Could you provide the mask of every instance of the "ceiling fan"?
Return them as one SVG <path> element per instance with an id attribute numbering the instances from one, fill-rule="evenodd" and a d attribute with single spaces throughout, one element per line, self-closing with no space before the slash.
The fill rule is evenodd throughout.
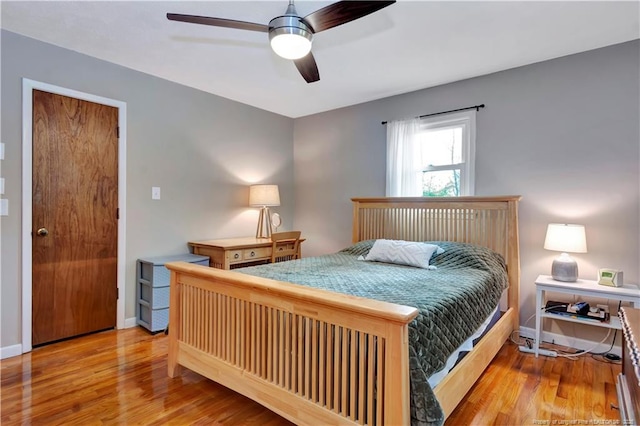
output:
<path id="1" fill-rule="evenodd" d="M 314 34 L 363 17 L 395 3 L 395 1 L 353 1 L 345 0 L 334 3 L 302 17 L 297 14 L 293 0 L 289 0 L 289 4 L 284 15 L 273 18 L 268 25 L 222 18 L 166 13 L 169 20 L 262 32 L 268 32 L 271 46 L 275 53 L 284 58 L 293 60 L 297 68 L 308 84 L 320 80 L 317 65 L 311 51 L 311 45 Z"/>

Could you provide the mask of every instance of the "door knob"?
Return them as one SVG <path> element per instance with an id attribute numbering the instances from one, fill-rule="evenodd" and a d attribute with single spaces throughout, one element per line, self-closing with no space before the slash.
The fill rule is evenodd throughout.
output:
<path id="1" fill-rule="evenodd" d="M 46 228 L 42 227 L 37 230 L 37 235 L 42 237 L 47 236 L 49 232 Z"/>

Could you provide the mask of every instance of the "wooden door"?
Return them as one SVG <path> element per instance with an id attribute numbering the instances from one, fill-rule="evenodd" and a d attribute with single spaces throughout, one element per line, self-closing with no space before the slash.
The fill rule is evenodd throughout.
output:
<path id="1" fill-rule="evenodd" d="M 115 327 L 117 306 L 117 276 L 118 112 L 117 108 L 41 91 L 33 90 L 33 125 L 32 286 L 32 344 L 37 345 L 87 333 Z"/>

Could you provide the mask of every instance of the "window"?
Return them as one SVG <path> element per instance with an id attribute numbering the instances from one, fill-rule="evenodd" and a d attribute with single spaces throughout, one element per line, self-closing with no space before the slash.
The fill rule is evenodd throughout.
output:
<path id="1" fill-rule="evenodd" d="M 475 127 L 475 110 L 463 112 L 433 116 L 421 119 L 398 120 L 387 123 L 387 156 L 386 195 L 390 197 L 443 196 L 474 195 Z"/>
<path id="2" fill-rule="evenodd" d="M 420 154 L 422 192 L 422 196 L 449 196 L 474 195 L 475 127 L 475 111 L 471 111 L 426 118 L 421 120 L 419 130 L 417 134 L 417 148 Z"/>

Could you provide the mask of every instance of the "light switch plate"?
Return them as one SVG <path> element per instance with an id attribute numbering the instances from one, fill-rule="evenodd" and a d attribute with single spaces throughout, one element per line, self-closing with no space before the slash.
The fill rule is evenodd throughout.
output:
<path id="1" fill-rule="evenodd" d="M 8 199 L 0 199 L 0 216 L 8 216 L 8 210 L 9 206 L 8 203 Z"/>
<path id="2" fill-rule="evenodd" d="M 4 194 L 5 182 L 4 178 L 1 178 L 0 176 L 0 195 L 3 194 Z"/>
<path id="3" fill-rule="evenodd" d="M 152 187 L 152 199 L 155 200 L 160 200 L 161 198 L 161 188 L 159 187 Z"/>
<path id="4" fill-rule="evenodd" d="M 5 145 L 4 143 L 0 143 L 0 160 L 4 160 Z"/>

